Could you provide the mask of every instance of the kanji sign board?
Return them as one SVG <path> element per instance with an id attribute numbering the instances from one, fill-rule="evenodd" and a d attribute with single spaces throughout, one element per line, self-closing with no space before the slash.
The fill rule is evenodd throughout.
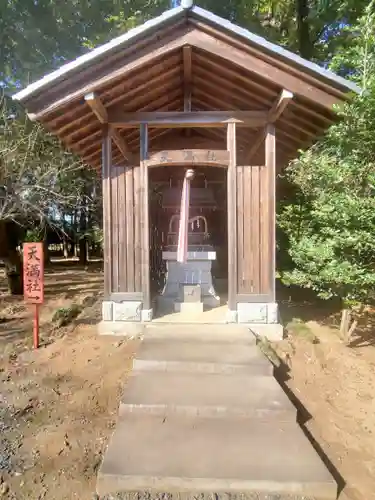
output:
<path id="1" fill-rule="evenodd" d="M 25 301 L 32 304 L 42 304 L 44 300 L 44 268 L 43 247 L 43 243 L 39 242 L 35 243 L 24 243 L 23 248 L 23 271 L 24 297 Z"/>

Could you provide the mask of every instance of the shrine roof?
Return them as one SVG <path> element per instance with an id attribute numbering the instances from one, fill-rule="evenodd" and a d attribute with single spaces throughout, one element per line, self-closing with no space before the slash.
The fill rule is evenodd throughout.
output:
<path id="1" fill-rule="evenodd" d="M 25 106 L 31 119 L 40 121 L 70 149 L 78 154 L 89 164 L 97 167 L 100 163 L 102 126 L 85 102 L 85 95 L 90 92 L 98 94 L 106 110 L 121 109 L 127 112 L 150 111 L 180 111 L 184 109 L 187 80 L 191 90 L 191 110 L 270 110 L 284 88 L 294 94 L 292 103 L 276 123 L 278 143 L 284 163 L 317 138 L 335 121 L 334 104 L 340 104 L 352 93 L 361 91 L 355 84 L 257 35 L 197 6 L 187 8 L 179 7 L 172 9 L 66 64 L 15 94 L 13 98 Z M 176 141 L 182 134 L 173 130 L 150 130 L 151 146 L 158 150 L 173 137 Z M 132 152 L 139 148 L 138 130 L 119 129 L 121 136 Z M 225 130 L 193 130 L 193 137 L 207 138 L 214 142 L 225 138 Z M 252 136 L 243 132 L 239 136 L 239 146 L 245 148 Z M 121 151 L 114 149 L 114 161 L 121 161 Z M 186 69 L 187 48 L 190 68 Z"/>

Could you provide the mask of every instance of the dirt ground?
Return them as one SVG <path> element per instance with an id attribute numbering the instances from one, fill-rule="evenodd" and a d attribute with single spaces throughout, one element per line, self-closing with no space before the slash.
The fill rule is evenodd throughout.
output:
<path id="1" fill-rule="evenodd" d="M 46 302 L 41 312 L 42 347 L 37 351 L 31 350 L 31 313 L 19 299 L 9 298 L 4 288 L 0 295 L 0 498 L 37 500 L 92 499 L 95 491 L 96 473 L 108 440 L 115 425 L 120 394 L 131 366 L 131 361 L 137 347 L 136 341 L 125 342 L 118 338 L 98 337 L 95 324 L 99 321 L 102 278 L 100 263 L 82 269 L 75 263 L 60 263 L 46 272 Z M 346 347 L 337 334 L 337 314 L 331 307 L 306 301 L 297 303 L 290 297 L 280 299 L 282 313 L 289 335 L 285 340 L 266 348 L 270 354 L 277 353 L 277 376 L 301 411 L 301 422 L 334 474 L 342 491 L 340 500 L 372 500 L 375 489 L 375 336 L 371 316 L 365 319 L 351 345 Z M 83 305 L 83 312 L 68 326 L 58 327 L 51 319 L 59 308 L 71 308 L 73 304 Z"/>
<path id="2" fill-rule="evenodd" d="M 280 301 L 288 335 L 286 339 L 272 346 L 282 363 L 276 373 L 279 380 L 292 400 L 300 410 L 300 421 L 308 436 L 323 459 L 338 483 L 340 491 L 339 500 L 369 500 L 375 497 L 375 330 L 373 313 L 363 318 L 349 346 L 344 343 L 339 336 L 338 327 L 340 317 L 336 308 L 323 303 Z"/>

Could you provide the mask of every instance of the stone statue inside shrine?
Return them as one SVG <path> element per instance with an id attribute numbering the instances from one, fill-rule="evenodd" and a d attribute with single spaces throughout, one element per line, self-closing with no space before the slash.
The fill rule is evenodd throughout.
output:
<path id="1" fill-rule="evenodd" d="M 159 306 L 163 311 L 188 312 L 202 312 L 204 307 L 215 307 L 220 304 L 220 300 L 215 291 L 212 280 L 212 261 L 216 260 L 216 252 L 210 241 L 209 225 L 205 213 L 216 208 L 216 203 L 210 190 L 206 188 L 190 188 L 190 200 L 189 215 L 187 227 L 187 253 L 185 262 L 177 262 L 177 251 L 180 221 L 179 202 L 181 198 L 181 190 L 170 188 L 163 193 L 163 208 L 174 213 L 170 215 L 166 245 L 162 254 L 167 269 L 165 285 L 162 293 L 159 297 Z"/>

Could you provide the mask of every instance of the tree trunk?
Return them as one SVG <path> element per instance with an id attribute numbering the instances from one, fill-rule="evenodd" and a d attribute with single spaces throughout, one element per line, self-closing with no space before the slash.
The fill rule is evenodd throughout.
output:
<path id="1" fill-rule="evenodd" d="M 2 221 L 0 224 L 0 259 L 4 262 L 8 284 L 9 292 L 13 295 L 23 295 L 23 265 L 21 256 L 17 249 L 19 241 L 19 228 L 15 222 L 6 222 Z"/>
<path id="2" fill-rule="evenodd" d="M 81 238 L 79 242 L 79 263 L 82 265 L 86 265 L 88 261 L 87 256 L 87 242 L 86 238 Z"/>
<path id="3" fill-rule="evenodd" d="M 66 260 L 68 257 L 69 252 L 68 251 L 68 243 L 65 236 L 63 236 L 63 255 Z"/>
<path id="4" fill-rule="evenodd" d="M 48 246 L 48 241 L 47 232 L 46 230 L 45 235 L 43 241 L 43 250 L 44 262 L 44 266 L 48 266 L 50 263 L 50 254 Z"/>
<path id="5" fill-rule="evenodd" d="M 87 264 L 87 239 L 84 235 L 86 231 L 87 227 L 87 222 L 86 215 L 84 211 L 85 210 L 81 210 L 80 217 L 80 226 L 79 253 L 79 262 L 82 266 Z"/>
<path id="6" fill-rule="evenodd" d="M 311 41 L 309 21 L 308 19 L 309 13 L 309 9 L 308 0 L 296 0 L 297 26 L 298 42 L 299 52 L 302 57 L 308 60 L 311 60 L 313 53 L 313 46 Z"/>
<path id="7" fill-rule="evenodd" d="M 6 274 L 8 282 L 8 286 L 10 294 L 15 295 L 23 295 L 23 265 L 21 257 L 17 250 L 11 250 L 8 255 L 8 259 L 3 259 L 6 269 Z"/>
<path id="8" fill-rule="evenodd" d="M 92 235 L 92 221 L 92 212 L 87 206 L 87 228 L 91 233 Z M 90 254 L 94 253 L 93 252 L 93 244 L 92 239 L 91 237 L 87 243 L 87 258 L 88 262 L 90 258 Z"/>
<path id="9" fill-rule="evenodd" d="M 78 221 L 78 212 L 76 208 L 72 216 L 72 223 L 71 227 L 72 235 L 72 254 L 75 258 L 79 256 L 79 242 L 77 238 L 78 232 L 79 234 Z"/>
<path id="10" fill-rule="evenodd" d="M 355 331 L 358 325 L 358 321 L 364 310 L 364 306 L 362 304 L 357 311 L 356 309 L 356 316 L 351 323 L 353 316 L 353 311 L 349 309 L 343 309 L 342 314 L 340 328 L 340 333 L 343 340 L 349 345 L 351 342 Z"/>

